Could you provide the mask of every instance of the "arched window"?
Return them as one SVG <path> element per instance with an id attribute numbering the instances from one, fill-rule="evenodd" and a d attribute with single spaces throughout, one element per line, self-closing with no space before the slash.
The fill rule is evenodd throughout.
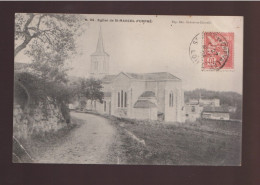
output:
<path id="1" fill-rule="evenodd" d="M 118 92 L 118 107 L 120 107 L 120 92 Z"/>
<path id="2" fill-rule="evenodd" d="M 171 104 L 173 108 L 174 97 L 173 93 L 173 91 L 172 94 L 172 99 Z"/>
<path id="3" fill-rule="evenodd" d="M 127 93 L 125 91 L 125 98 L 124 96 L 125 100 L 124 103 L 124 107 L 127 107 Z"/>
<path id="4" fill-rule="evenodd" d="M 169 107 L 173 107 L 173 100 L 174 102 L 173 92 L 170 92 L 169 97 Z"/>
<path id="5" fill-rule="evenodd" d="M 121 107 L 123 107 L 123 99 L 124 101 L 123 96 L 124 94 L 122 89 L 121 92 Z"/>
<path id="6" fill-rule="evenodd" d="M 127 92 L 125 92 L 122 90 L 118 92 L 118 107 L 122 107 L 123 109 L 123 107 L 127 107 Z"/>
<path id="7" fill-rule="evenodd" d="M 171 107 L 171 103 L 172 95 L 170 92 L 169 97 L 169 107 Z"/>

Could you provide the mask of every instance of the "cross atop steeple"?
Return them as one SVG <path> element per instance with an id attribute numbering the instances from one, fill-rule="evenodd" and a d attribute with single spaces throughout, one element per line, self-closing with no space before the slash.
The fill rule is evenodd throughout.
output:
<path id="1" fill-rule="evenodd" d="M 101 27 L 100 26 L 99 36 L 97 45 L 96 50 L 92 55 L 104 55 L 109 56 L 105 51 L 104 49 L 103 40 Z"/>
<path id="2" fill-rule="evenodd" d="M 98 40 L 96 50 L 91 56 L 91 68 L 90 73 L 92 77 L 99 79 L 109 74 L 109 54 L 105 52 L 103 42 L 102 32 L 101 27 L 100 27 Z"/>

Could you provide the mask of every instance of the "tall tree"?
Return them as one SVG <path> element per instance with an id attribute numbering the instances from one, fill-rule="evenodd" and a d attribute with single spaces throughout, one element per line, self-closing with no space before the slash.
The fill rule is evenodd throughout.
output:
<path id="1" fill-rule="evenodd" d="M 15 16 L 15 39 L 16 43 L 15 52 L 15 56 L 24 49 L 30 44 L 34 46 L 39 45 L 43 48 L 55 51 L 61 54 L 67 55 L 68 51 L 72 51 L 75 47 L 74 42 L 74 35 L 78 33 L 79 29 L 82 24 L 84 20 L 81 15 L 65 14 L 49 14 L 27 13 L 28 14 L 22 13 L 16 13 Z"/>
<path id="2" fill-rule="evenodd" d="M 101 82 L 100 80 L 96 80 L 92 78 L 88 79 L 82 79 L 80 83 L 80 89 L 79 94 L 80 92 L 81 97 L 83 97 L 91 101 L 91 106 L 93 105 L 93 101 L 95 101 L 97 100 L 102 103 L 103 102 L 104 94 L 102 91 L 103 85 L 102 87 Z"/>
<path id="3" fill-rule="evenodd" d="M 84 19 L 81 15 L 63 14 L 56 14 L 20 13 L 15 14 L 15 52 L 14 50 L 15 57 L 24 50 L 24 54 L 28 56 L 32 59 L 31 67 L 35 72 L 35 73 L 43 78 L 48 78 L 49 80 L 60 81 L 64 81 L 64 77 L 67 70 L 65 62 L 67 59 L 75 53 L 76 46 L 75 43 L 75 37 L 80 35 L 84 28 Z"/>
<path id="4" fill-rule="evenodd" d="M 68 67 L 66 67 L 66 61 L 76 53 L 76 37 L 83 33 L 85 28 L 84 19 L 81 15 L 63 14 L 50 14 L 28 13 L 17 13 L 15 16 L 15 47 L 14 51 L 15 59 L 19 62 L 20 56 L 27 55 L 31 63 L 28 65 L 30 69 L 26 74 L 18 74 L 21 72 L 16 72 L 15 84 L 21 88 L 26 92 L 28 98 L 30 97 L 28 105 L 34 102 L 36 104 L 40 102 L 43 103 L 50 100 L 56 105 L 58 105 L 63 110 L 65 110 L 69 97 L 68 90 L 66 86 L 66 79 Z M 37 81 L 37 83 L 31 83 L 30 78 L 33 82 Z"/>

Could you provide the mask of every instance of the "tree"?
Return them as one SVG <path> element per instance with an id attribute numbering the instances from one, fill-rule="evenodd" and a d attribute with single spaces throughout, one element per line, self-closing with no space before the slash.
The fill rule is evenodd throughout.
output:
<path id="1" fill-rule="evenodd" d="M 44 103 L 51 100 L 53 104 L 59 106 L 65 118 L 67 115 L 66 105 L 68 102 L 69 96 L 69 92 L 67 89 L 67 75 L 68 67 L 66 67 L 66 61 L 76 53 L 76 37 L 82 33 L 81 27 L 84 29 L 84 19 L 81 15 L 63 14 L 49 14 L 27 13 L 17 13 L 15 16 L 15 45 L 14 56 L 19 62 L 18 54 L 25 54 L 31 59 L 31 63 L 27 66 L 31 69 L 25 73 L 19 74 L 19 72 L 15 72 L 15 85 L 20 87 L 18 92 L 24 89 L 31 101 L 27 104 L 35 104 Z M 16 93 L 20 95 L 25 98 L 25 95 L 21 93 Z M 30 83 L 32 82 L 38 82 L 36 83 Z"/>
<path id="2" fill-rule="evenodd" d="M 96 80 L 92 78 L 87 80 L 87 94 L 89 98 L 91 101 L 92 103 L 95 100 L 99 100 L 100 103 L 104 103 L 103 102 L 104 93 L 101 91 L 103 87 L 100 80 Z"/>
<path id="3" fill-rule="evenodd" d="M 86 98 L 86 99 L 91 101 L 91 106 L 93 105 L 93 101 L 99 100 L 98 101 L 101 103 L 103 103 L 104 93 L 102 91 L 103 85 L 102 87 L 101 82 L 100 80 L 96 80 L 92 78 L 88 79 L 81 79 L 80 84 L 79 92 L 80 96 Z"/>
<path id="4" fill-rule="evenodd" d="M 30 44 L 34 47 L 39 44 L 42 48 L 62 53 L 58 53 L 67 56 L 68 51 L 72 51 L 75 47 L 74 39 L 74 35 L 80 34 L 79 29 L 82 24 L 84 20 L 82 16 L 78 15 L 68 14 L 49 14 L 27 13 L 28 14 L 22 13 L 16 13 L 15 16 L 15 39 L 16 43 L 15 52 L 15 57 L 21 51 L 26 48 Z"/>
<path id="5" fill-rule="evenodd" d="M 82 29 L 84 29 L 84 19 L 81 15 L 63 14 L 56 14 L 20 13 L 15 14 L 15 49 L 14 53 L 15 57 L 24 50 L 24 54 L 28 56 L 33 60 L 30 66 L 35 74 L 43 78 L 54 81 L 65 82 L 66 73 L 68 69 L 65 64 L 69 57 L 74 56 L 76 47 L 75 42 L 75 37 L 80 35 L 82 33 Z"/>

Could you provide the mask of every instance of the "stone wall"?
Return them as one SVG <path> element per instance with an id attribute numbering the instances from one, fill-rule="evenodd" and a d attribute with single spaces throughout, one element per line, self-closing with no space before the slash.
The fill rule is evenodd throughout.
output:
<path id="1" fill-rule="evenodd" d="M 26 111 L 21 108 L 18 104 L 14 105 L 13 118 L 13 135 L 17 138 L 27 139 L 33 135 L 42 134 L 52 131 L 56 131 L 66 126 L 65 120 L 64 120 L 62 115 L 58 107 L 56 107 L 52 104 L 49 103 L 44 110 L 43 105 L 40 105 L 32 109 L 27 108 Z"/>

